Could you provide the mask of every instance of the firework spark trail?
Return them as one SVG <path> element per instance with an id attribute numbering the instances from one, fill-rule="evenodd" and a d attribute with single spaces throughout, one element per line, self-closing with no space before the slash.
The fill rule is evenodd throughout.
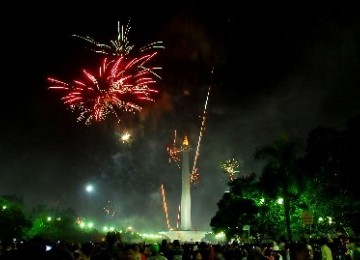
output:
<path id="1" fill-rule="evenodd" d="M 200 152 L 200 147 L 203 134 L 205 130 L 205 126 L 207 110 L 207 106 L 210 92 L 211 88 L 211 85 L 209 85 L 209 86 L 205 103 L 202 119 L 200 130 L 195 157 L 193 162 L 193 166 L 190 179 L 191 183 L 195 183 L 199 181 L 199 179 L 200 175 L 199 175 L 197 167 L 197 163 Z M 212 69 L 212 73 L 213 75 L 213 71 Z"/>
<path id="2" fill-rule="evenodd" d="M 118 34 L 116 40 L 112 40 L 110 41 L 110 45 L 104 44 L 97 41 L 93 38 L 89 36 L 82 36 L 75 34 L 71 35 L 78 38 L 79 38 L 88 42 L 96 47 L 96 49 L 90 49 L 93 51 L 97 53 L 114 56 L 124 56 L 129 54 L 134 47 L 134 45 L 130 45 L 130 43 L 128 39 L 128 35 L 131 28 L 130 25 L 130 18 L 127 25 L 124 30 L 124 26 L 120 25 L 120 21 L 118 21 Z"/>
<path id="3" fill-rule="evenodd" d="M 129 33 L 131 28 L 130 25 L 130 18 L 126 27 L 120 25 L 120 21 L 118 21 L 118 32 L 116 40 L 110 40 L 110 45 L 97 42 L 96 40 L 88 36 L 81 36 L 74 34 L 73 36 L 77 37 L 86 41 L 97 47 L 97 49 L 91 49 L 96 53 L 103 54 L 107 56 L 124 57 L 128 57 L 134 48 L 134 45 L 130 45 L 128 38 Z M 145 55 L 146 59 L 142 63 L 138 65 L 139 69 L 144 73 L 146 72 L 152 74 L 158 78 L 162 78 L 154 71 L 157 70 L 161 70 L 163 67 L 156 67 L 148 68 L 143 65 L 148 61 L 153 58 L 153 56 L 157 54 L 157 52 L 155 52 L 150 55 Z M 164 49 L 163 41 L 154 41 L 144 46 L 139 48 L 139 53 L 144 53 L 154 49 Z"/>
<path id="4" fill-rule="evenodd" d="M 178 211 L 177 220 L 176 229 L 179 230 L 180 219 L 181 209 L 181 204 L 179 204 Z"/>
<path id="5" fill-rule="evenodd" d="M 99 75 L 95 76 L 84 69 L 83 72 L 87 83 L 79 80 L 73 80 L 73 85 L 53 78 L 47 78 L 53 85 L 49 89 L 61 90 L 66 93 L 62 98 L 64 104 L 74 111 L 79 109 L 80 115 L 76 121 L 84 121 L 88 125 L 95 121 L 100 121 L 105 119 L 108 114 L 112 113 L 120 122 L 120 112 L 132 112 L 141 111 L 142 107 L 136 103 L 137 100 L 155 102 L 153 98 L 151 98 L 151 94 L 159 91 L 149 87 L 157 82 L 152 76 L 154 76 L 149 69 L 145 68 L 144 64 L 153 58 L 157 53 L 150 54 L 128 61 L 124 57 L 120 57 L 115 60 L 108 61 L 106 57 L 99 69 Z M 139 70 L 138 63 L 144 68 Z"/>
<path id="6" fill-rule="evenodd" d="M 174 133 L 173 146 L 174 147 L 176 147 L 177 134 L 177 130 L 175 128 Z M 175 155 L 177 156 L 177 152 Z"/>
<path id="7" fill-rule="evenodd" d="M 106 44 L 98 42 L 93 38 L 89 36 L 82 36 L 75 34 L 71 35 L 73 36 L 82 39 L 95 46 L 95 49 L 91 49 L 93 52 L 110 56 L 125 56 L 129 55 L 134 48 L 134 45 L 131 45 L 128 39 L 128 36 L 131 28 L 130 23 L 131 19 L 129 19 L 127 24 L 125 28 L 120 23 L 118 20 L 118 32 L 116 40 L 110 40 L 110 44 Z M 164 49 L 163 41 L 154 41 L 140 48 L 139 47 L 139 52 L 143 52 L 147 51 L 151 49 Z"/>
<path id="8" fill-rule="evenodd" d="M 169 231 L 171 228 L 168 214 L 168 210 L 166 200 L 165 192 L 163 184 L 161 184 L 161 192 L 163 203 L 164 213 L 165 211 L 166 223 Z"/>

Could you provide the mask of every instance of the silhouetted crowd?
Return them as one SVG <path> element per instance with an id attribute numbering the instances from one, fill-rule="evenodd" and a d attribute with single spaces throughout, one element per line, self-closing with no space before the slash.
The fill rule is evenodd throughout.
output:
<path id="1" fill-rule="evenodd" d="M 37 236 L 27 241 L 3 240 L 0 245 L 0 260 L 7 259 L 37 259 L 70 260 L 180 260 L 360 260 L 360 241 L 340 235 L 334 238 L 327 236 L 320 239 L 307 239 L 303 238 L 296 242 L 290 244 L 282 237 L 277 241 L 271 241 L 258 245 L 247 243 L 234 242 L 222 244 L 214 244 L 206 242 L 186 242 L 182 243 L 178 240 L 169 241 L 164 239 L 161 243 L 133 243 L 123 244 L 120 233 L 114 232 L 109 232 L 103 242 L 72 243 L 64 241 L 50 241 Z"/>

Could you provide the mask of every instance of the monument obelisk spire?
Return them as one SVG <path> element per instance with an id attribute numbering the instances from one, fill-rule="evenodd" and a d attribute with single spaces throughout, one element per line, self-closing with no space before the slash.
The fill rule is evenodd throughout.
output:
<path id="1" fill-rule="evenodd" d="M 183 230 L 190 230 L 192 229 L 191 218 L 191 201 L 190 178 L 190 174 L 189 155 L 191 148 L 189 145 L 186 135 L 182 144 L 182 186 L 181 201 L 180 214 L 181 212 L 180 219 L 180 229 Z"/>

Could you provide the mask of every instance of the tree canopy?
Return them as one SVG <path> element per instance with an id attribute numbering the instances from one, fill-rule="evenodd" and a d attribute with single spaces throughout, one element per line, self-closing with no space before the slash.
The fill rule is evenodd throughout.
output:
<path id="1" fill-rule="evenodd" d="M 210 224 L 214 232 L 227 230 L 227 236 L 240 235 L 239 228 L 251 223 L 251 236 L 256 239 L 270 237 L 275 238 L 286 234 L 291 241 L 294 232 L 297 239 L 305 234 L 312 235 L 317 235 L 333 232 L 340 227 L 346 230 L 352 236 L 360 234 L 360 190 L 358 186 L 357 175 L 360 163 L 360 136 L 360 116 L 349 120 L 345 128 L 340 130 L 318 126 L 310 132 L 305 142 L 292 138 L 285 134 L 279 135 L 272 144 L 267 144 L 255 150 L 254 159 L 264 162 L 262 172 L 256 174 L 239 176 L 239 178 L 229 182 L 229 192 L 224 194 L 218 204 L 218 211 L 212 219 Z M 305 222 L 304 217 L 306 213 L 309 219 Z M 244 218 L 244 213 L 249 218 Z"/>

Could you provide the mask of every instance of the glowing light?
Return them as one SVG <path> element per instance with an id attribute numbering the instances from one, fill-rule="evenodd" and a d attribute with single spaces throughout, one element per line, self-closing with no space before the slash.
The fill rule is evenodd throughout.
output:
<path id="1" fill-rule="evenodd" d="M 183 141 L 182 145 L 186 147 L 189 146 L 189 142 L 187 136 L 185 136 Z"/>
<path id="2" fill-rule="evenodd" d="M 121 141 L 124 143 L 129 143 L 130 141 L 131 136 L 129 132 L 125 132 L 121 137 Z"/>
<path id="3" fill-rule="evenodd" d="M 90 228 L 94 227 L 94 223 L 93 222 L 89 222 L 86 226 L 89 228 Z"/>
<path id="4" fill-rule="evenodd" d="M 334 223 L 332 217 L 328 216 L 327 217 L 329 226 L 330 225 Z"/>
<path id="5" fill-rule="evenodd" d="M 218 233 L 214 236 L 218 239 L 222 239 L 226 238 L 226 236 L 224 232 L 220 232 Z"/>
<path id="6" fill-rule="evenodd" d="M 94 189 L 93 185 L 89 184 L 85 187 L 86 192 L 90 193 L 94 191 Z"/>
<path id="7" fill-rule="evenodd" d="M 239 166 L 239 163 L 233 158 L 221 163 L 220 166 L 224 173 L 228 175 L 231 181 L 233 181 L 236 177 L 236 173 L 240 172 L 237 170 Z"/>
<path id="8" fill-rule="evenodd" d="M 102 228 L 103 232 L 107 233 L 108 232 L 112 232 L 116 231 L 115 228 L 116 227 L 110 226 L 111 227 L 105 226 Z"/>

